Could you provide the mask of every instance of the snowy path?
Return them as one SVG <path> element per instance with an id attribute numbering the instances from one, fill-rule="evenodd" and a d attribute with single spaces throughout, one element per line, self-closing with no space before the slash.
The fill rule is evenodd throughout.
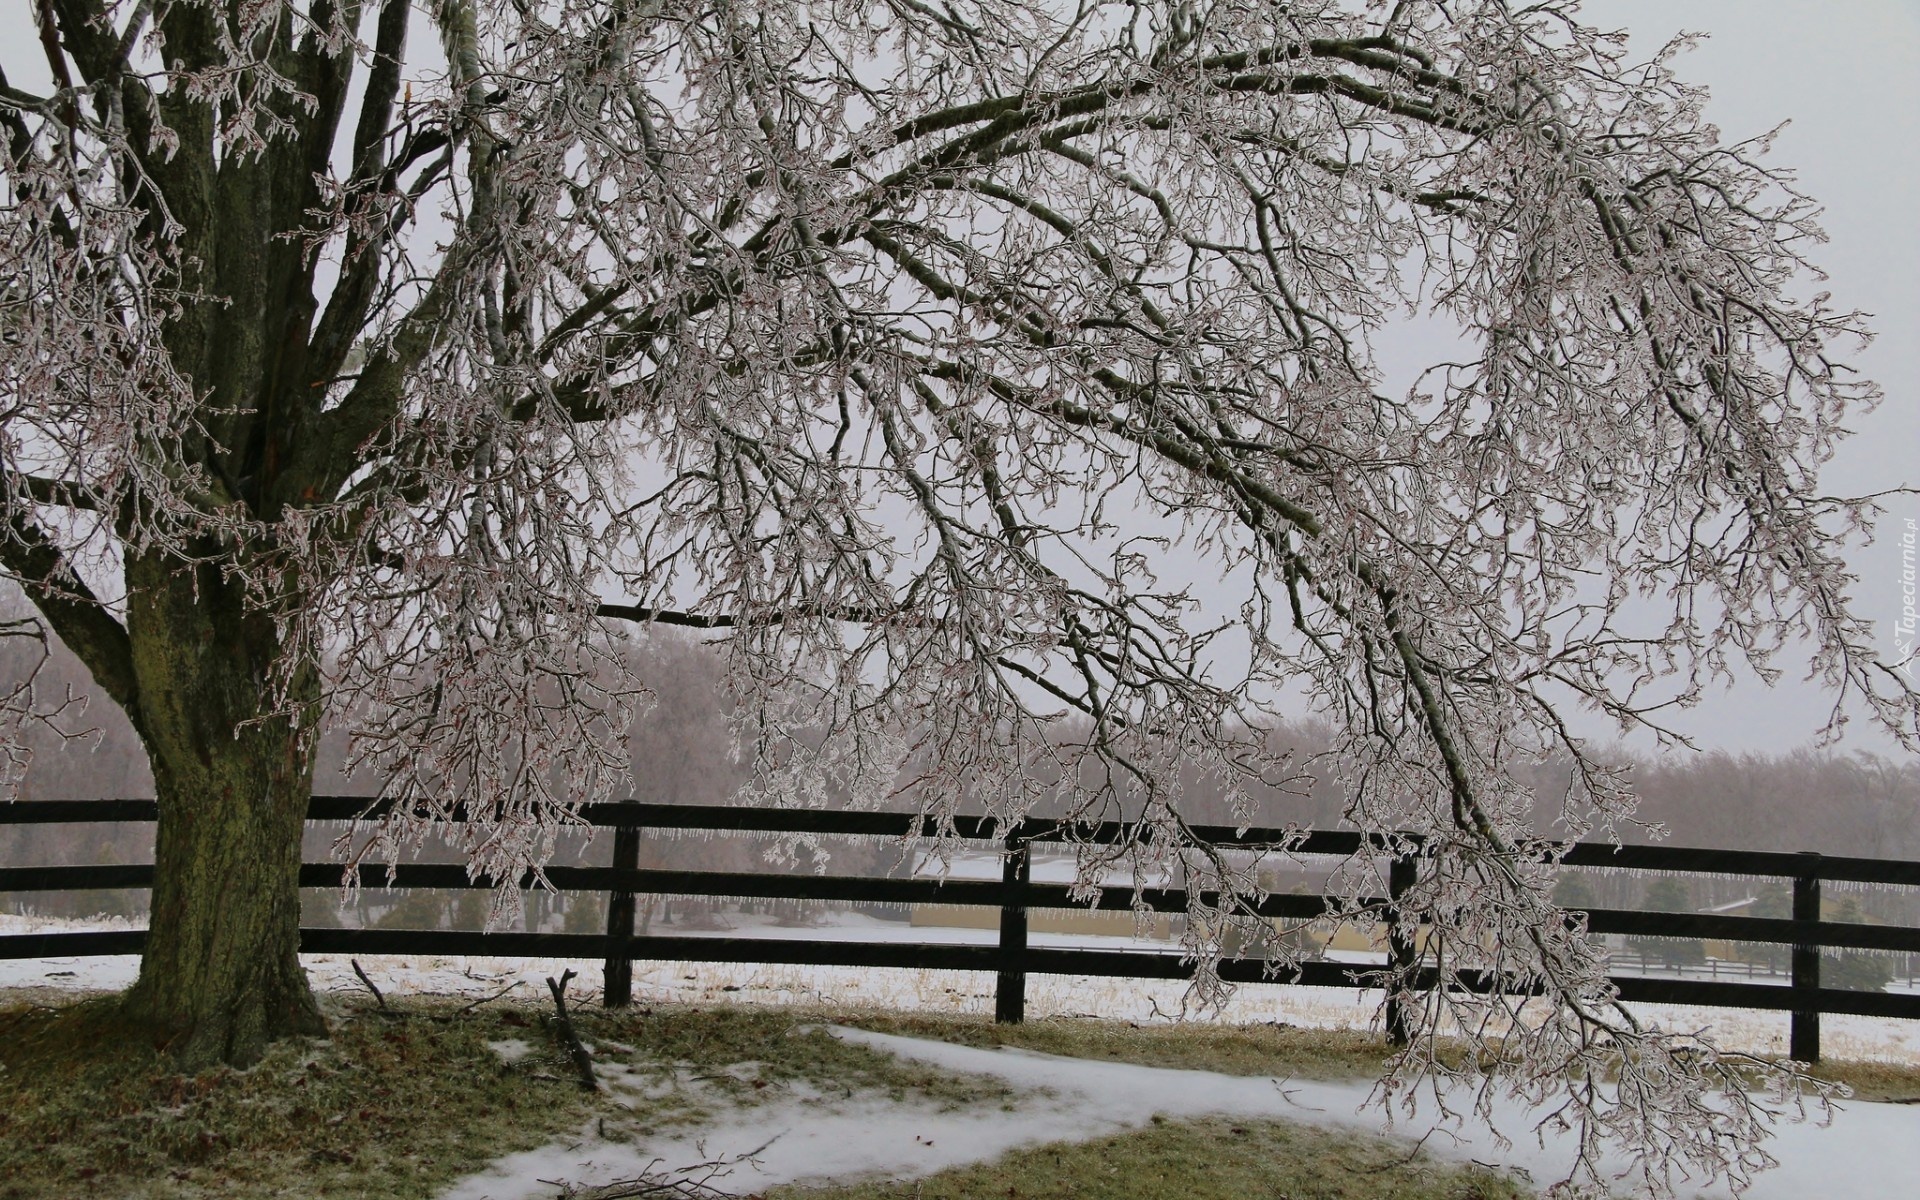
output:
<path id="1" fill-rule="evenodd" d="M 995 1077 L 1013 1087 L 1021 1099 L 1008 1110 L 978 1107 L 953 1113 L 870 1098 L 847 1100 L 802 1096 L 742 1109 L 678 1136 L 635 1144 L 609 1144 L 590 1136 L 507 1157 L 442 1194 L 441 1200 L 532 1200 L 555 1195 L 554 1180 L 589 1186 L 636 1176 L 646 1169 L 670 1172 L 753 1153 L 713 1183 L 736 1196 L 795 1181 L 845 1181 L 865 1176 L 909 1179 L 1047 1142 L 1090 1139 L 1146 1125 L 1157 1115 L 1178 1119 L 1211 1115 L 1277 1119 L 1362 1132 L 1383 1131 L 1377 1111 L 1359 1112 L 1369 1084 L 1275 1080 L 1064 1058 L 1013 1049 L 989 1050 L 835 1027 L 835 1035 L 951 1072 Z M 1810 1197 L 1885 1200 L 1909 1196 L 1920 1169 L 1920 1108 L 1849 1102 L 1830 1126 L 1783 1122 L 1771 1147 L 1783 1165 L 1761 1177 L 1746 1194 L 1752 1200 L 1805 1200 Z M 1483 1128 L 1436 1134 L 1424 1144 L 1438 1158 L 1521 1167 L 1542 1185 L 1565 1175 L 1572 1150 L 1562 1139 L 1536 1145 L 1529 1135 L 1503 1150 Z M 1497 1106 L 1495 1123 L 1508 1134 L 1521 1135 L 1532 1126 L 1524 1109 Z M 1401 1119 L 1396 1133 L 1417 1136 L 1429 1129 L 1431 1120 Z M 1731 1195 L 1724 1186 L 1698 1194 L 1716 1199 Z"/>
<path id="2" fill-rule="evenodd" d="M 1044 1086 L 1072 1099 L 1023 1102 L 1016 1112 L 978 1111 L 945 1114 L 869 1101 L 838 1101 L 829 1109 L 801 1095 L 741 1113 L 740 1128 L 710 1127 L 689 1139 L 647 1147 L 682 1165 L 750 1151 L 782 1131 L 760 1162 L 784 1179 L 851 1173 L 923 1174 L 1040 1141 L 1095 1137 L 1151 1119 L 1144 1096 L 1169 1116 L 1238 1112 L 1377 1129 L 1377 1116 L 1355 1112 L 1367 1089 L 1360 1085 L 1289 1083 L 1285 1097 L 1270 1082 L 888 1039 L 887 1049 L 952 1069 L 999 1076 L 1021 1090 Z M 943 1012 L 991 1012 L 992 976 L 966 972 L 654 962 L 635 964 L 635 997 L 645 1002 L 815 1003 Z M 1784 1166 L 1764 1176 L 1749 1196 L 1766 1197 L 1909 1197 L 1920 1174 L 1920 1107 L 1849 1103 L 1832 1129 L 1783 1123 L 1772 1149 Z M 363 955 L 360 962 L 388 994 L 486 995 L 518 979 L 535 995 L 540 979 L 570 966 L 597 983 L 600 963 Z M 1183 988 L 1178 982 L 1032 976 L 1029 981 L 1030 1016 L 1087 1015 L 1146 1022 L 1179 1012 Z M 1341 989 L 1249 985 L 1238 991 L 1223 1020 L 1366 1028 L 1375 1016 L 1378 994 Z M 135 956 L 0 961 L 0 989 L 119 990 L 132 982 L 139 962 Z M 1709 1028 L 1727 1048 L 1774 1054 L 1785 1052 L 1785 1014 L 1640 1005 L 1640 1014 L 1674 1028 Z M 1920 1023 L 1828 1015 L 1822 1039 L 1830 1057 L 1920 1062 Z M 534 1152 L 551 1156 L 519 1178 L 529 1184 L 575 1170 L 600 1180 L 638 1172 L 634 1148 L 591 1142 Z M 1558 1178 L 1551 1152 L 1525 1143 L 1500 1156 L 1481 1135 L 1449 1149 L 1443 1136 L 1428 1141 L 1430 1151 L 1523 1165 L 1539 1180 Z M 321 991 L 362 992 L 345 956 L 302 956 Z M 0 933 L 45 928 L 103 927 L 102 923 L 64 922 L 0 915 Z M 455 1190 L 448 1200 L 553 1195 L 554 1190 L 503 1190 L 505 1178 L 494 1176 L 493 1190 Z M 1530 1126 L 1518 1113 L 1506 1112 L 1501 1126 L 1517 1134 Z"/>

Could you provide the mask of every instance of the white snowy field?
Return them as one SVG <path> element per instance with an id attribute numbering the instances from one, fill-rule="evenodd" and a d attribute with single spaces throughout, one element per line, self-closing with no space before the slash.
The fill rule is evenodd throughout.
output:
<path id="1" fill-rule="evenodd" d="M 959 1013 L 992 1013 L 994 977 L 986 972 L 639 961 L 634 964 L 635 1001 L 806 1003 Z M 544 978 L 572 968 L 579 976 L 576 995 L 600 988 L 602 965 L 598 960 L 356 955 L 379 988 L 392 994 L 482 995 L 519 981 L 539 993 Z M 1143 1022 L 1179 1019 L 1183 1014 L 1187 986 L 1179 981 L 1034 975 L 1027 980 L 1027 1012 L 1031 1017 L 1088 1016 Z M 1370 1028 L 1377 1019 L 1382 995 L 1372 990 L 1244 984 L 1214 1020 L 1245 1024 L 1275 1022 L 1313 1028 Z M 991 931 L 906 925 L 840 912 L 834 925 L 818 928 L 779 927 L 770 918 L 729 915 L 734 928 L 713 935 L 807 940 L 992 944 Z M 1787 1013 L 1641 1004 L 1635 1012 L 1670 1029 L 1708 1032 L 1726 1049 L 1765 1055 L 1786 1054 L 1789 1019 Z M 121 989 L 133 983 L 139 965 L 136 955 L 0 960 L 0 989 L 29 987 L 84 991 Z M 1831 1059 L 1920 1064 L 1920 1022 L 1829 1014 L 1822 1019 L 1822 1054 Z M 1094 935 L 1034 933 L 1029 942 L 1036 947 L 1168 950 L 1166 942 Z M 302 955 L 318 989 L 336 992 L 363 991 L 346 955 Z M 69 920 L 0 914 L 0 934 L 128 928 L 121 920 Z"/>

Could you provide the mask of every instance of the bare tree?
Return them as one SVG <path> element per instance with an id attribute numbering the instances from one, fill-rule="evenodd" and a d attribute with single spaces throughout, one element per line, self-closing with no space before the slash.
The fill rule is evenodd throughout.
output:
<path id="1" fill-rule="evenodd" d="M 1576 831 L 1629 813 L 1629 789 L 1586 757 L 1562 715 L 1581 706 L 1642 728 L 1742 660 L 1761 670 L 1800 638 L 1837 694 L 1913 741 L 1916 703 L 1847 605 L 1841 553 L 1872 507 L 1816 492 L 1814 470 L 1873 391 L 1832 357 L 1866 334 L 1858 316 L 1803 297 L 1814 208 L 1753 144 L 1722 145 L 1667 58 L 1635 64 L 1565 3 L 1040 3 L 1006 0 L 674 4 L 665 0 L 257 0 L 43 0 L 6 57 L 0 234 L 1 563 L 129 717 L 148 751 L 161 807 L 151 934 L 127 1012 L 166 1031 L 184 1060 L 249 1060 L 272 1037 L 321 1027 L 295 954 L 295 863 L 317 729 L 348 722 L 357 763 L 397 800 L 396 841 L 459 800 L 483 818 L 471 861 L 501 879 L 537 861 L 574 804 L 621 788 L 626 706 L 615 618 L 723 630 L 760 794 L 777 804 L 909 797 L 937 816 L 964 800 L 1012 818 L 1056 785 L 1086 817 L 1138 807 L 1146 832 L 1120 852 L 1247 894 L 1252 873 L 1185 834 L 1178 781 L 1196 763 L 1240 796 L 1290 770 L 1257 729 L 1279 695 L 1299 695 L 1341 731 L 1333 757 L 1357 826 L 1424 832 L 1425 871 L 1398 918 L 1427 922 L 1426 966 L 1487 968 L 1547 992 L 1545 1014 L 1501 1025 L 1512 999 L 1407 991 L 1414 1039 L 1393 1080 L 1438 1070 L 1431 1039 L 1447 1027 L 1504 1043 L 1505 1081 L 1529 1097 L 1559 1096 L 1588 1148 L 1623 1138 L 1657 1187 L 1671 1169 L 1751 1170 L 1761 1129 L 1732 1059 L 1645 1029 L 1611 1003 L 1598 953 L 1558 916 L 1514 764 L 1557 749 L 1578 762 L 1564 815 Z M 1457 332 L 1458 350 L 1402 394 L 1386 394 L 1372 351 L 1414 312 Z M 1223 578 L 1211 606 L 1191 584 L 1194 562 Z"/>

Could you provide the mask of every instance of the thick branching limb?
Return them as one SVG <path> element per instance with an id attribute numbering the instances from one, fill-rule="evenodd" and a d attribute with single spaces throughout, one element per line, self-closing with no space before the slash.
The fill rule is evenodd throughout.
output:
<path id="1" fill-rule="evenodd" d="M 142 728 L 140 691 L 126 629 L 96 598 L 86 583 L 75 575 L 54 541 L 25 514 L 9 512 L 7 528 L 0 537 L 0 566 L 26 589 L 27 595 L 65 645 L 83 662 L 96 682 L 124 712 L 137 731 Z"/>

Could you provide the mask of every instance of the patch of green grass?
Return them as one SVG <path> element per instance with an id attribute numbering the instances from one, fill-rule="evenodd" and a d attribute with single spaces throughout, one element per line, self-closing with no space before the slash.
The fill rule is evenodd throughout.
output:
<path id="1" fill-rule="evenodd" d="M 1480 1168 L 1443 1165 L 1392 1140 L 1273 1122 L 1211 1119 L 1165 1123 L 1088 1142 L 1051 1144 L 1015 1152 L 990 1163 L 954 1168 L 920 1180 L 876 1182 L 833 1188 L 779 1188 L 768 1193 L 768 1200 L 976 1200 L 987 1196 L 1026 1200 L 1446 1200 L 1520 1200 L 1536 1193 L 1515 1179 Z"/>
<path id="2" fill-rule="evenodd" d="M 749 1105 L 793 1093 L 802 1084 L 818 1097 L 883 1095 L 897 1102 L 911 1099 L 947 1110 L 986 1104 L 1012 1106 L 1016 1093 L 1000 1080 L 948 1073 L 835 1038 L 819 1024 L 819 1014 L 804 1010 L 659 1006 L 613 1011 L 586 1008 L 573 1014 L 581 1038 L 594 1045 L 600 1071 L 611 1085 L 597 1121 L 596 1133 L 607 1140 L 631 1141 L 672 1126 L 698 1122 L 724 1106 Z"/>
<path id="3" fill-rule="evenodd" d="M 0 1008 L 0 1200 L 52 1200 L 56 1198 L 351 1197 L 355 1200 L 415 1200 L 429 1195 L 496 1156 L 533 1148 L 596 1121 L 599 1134 L 620 1141 L 705 1118 L 718 1107 L 758 1104 L 804 1082 L 818 1092 L 909 1097 L 948 1108 L 1011 1102 L 1013 1092 L 997 1080 L 951 1075 L 834 1038 L 818 1026 L 819 1014 L 743 1008 L 577 1009 L 572 1016 L 608 1088 L 597 1095 L 582 1091 L 539 1006 L 503 1002 L 467 1013 L 445 1000 L 396 1000 L 385 1014 L 356 1004 L 330 1003 L 331 1039 L 281 1042 L 255 1067 L 185 1076 L 118 1022 L 112 997 L 59 1007 L 14 1004 Z M 508 1064 L 490 1043 L 524 1042 L 525 1054 Z"/>
<path id="4" fill-rule="evenodd" d="M 880 1032 L 943 1040 L 978 1047 L 1013 1046 L 1062 1056 L 1253 1076 L 1267 1075 L 1328 1080 L 1375 1077 L 1383 1072 L 1391 1052 L 1383 1039 L 1367 1032 L 1311 1029 L 1280 1025 L 1231 1025 L 1196 1022 L 1170 1025 L 1146 1025 L 1087 1018 L 1049 1018 L 1013 1025 L 996 1024 L 986 1017 L 885 1013 L 842 1015 L 841 1022 Z"/>
<path id="5" fill-rule="evenodd" d="M 0 1010 L 0 1199 L 33 1200 L 73 1197 L 346 1197 L 375 1200 L 421 1197 L 479 1165 L 475 1147 L 489 1154 L 531 1148 L 584 1121 L 589 1101 L 545 1044 L 509 1066 L 486 1044 L 512 1028 L 499 1013 L 440 1021 L 415 1008 L 390 1017 L 335 1009 L 332 1039 L 279 1042 L 254 1068 L 184 1075 L 118 1021 L 113 1000 L 103 998 L 66 1007 Z"/>
<path id="6" fill-rule="evenodd" d="M 1000 1025 L 983 1016 L 858 1011 L 831 1019 L 879 1032 L 934 1039 L 978 1047 L 1012 1046 L 1070 1057 L 1129 1062 L 1149 1066 L 1212 1071 L 1227 1074 L 1325 1080 L 1372 1079 L 1383 1073 L 1392 1053 L 1382 1037 L 1363 1031 L 1313 1029 L 1282 1025 L 1232 1025 L 1205 1023 L 1142 1026 L 1134 1023 L 1087 1018 L 1045 1018 L 1018 1025 Z M 1813 1077 L 1848 1084 L 1858 1101 L 1920 1100 L 1920 1065 L 1867 1061 L 1826 1061 L 1813 1067 Z M 1456 1064 L 1464 1055 L 1458 1045 L 1442 1044 L 1442 1060 Z"/>
<path id="7" fill-rule="evenodd" d="M 1811 1073 L 1817 1078 L 1844 1083 L 1852 1089 L 1854 1099 L 1868 1101 L 1898 1101 L 1910 1103 L 1920 1100 L 1920 1066 L 1915 1065 L 1865 1061 L 1830 1061 L 1814 1065 Z"/>

